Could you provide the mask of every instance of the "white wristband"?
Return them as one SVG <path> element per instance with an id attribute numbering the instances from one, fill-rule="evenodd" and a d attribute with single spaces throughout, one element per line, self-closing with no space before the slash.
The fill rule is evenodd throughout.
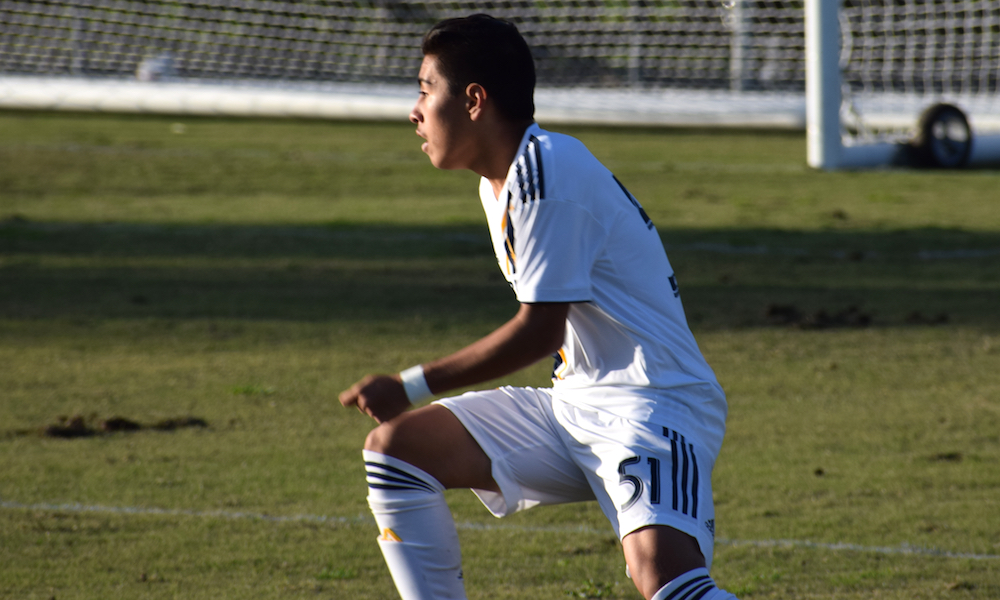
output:
<path id="1" fill-rule="evenodd" d="M 399 374 L 407 396 L 411 403 L 417 402 L 433 395 L 426 381 L 422 365 L 418 365 L 404 370 Z"/>

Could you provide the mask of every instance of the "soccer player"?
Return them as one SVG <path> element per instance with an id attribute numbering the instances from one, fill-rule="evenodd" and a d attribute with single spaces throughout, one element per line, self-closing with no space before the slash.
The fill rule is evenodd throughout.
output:
<path id="1" fill-rule="evenodd" d="M 455 353 L 393 375 L 369 375 L 339 395 L 342 405 L 357 408 L 378 421 L 364 446 L 370 506 L 380 531 L 378 542 L 403 600 L 465 599 L 457 533 L 442 490 L 470 487 L 498 518 L 539 505 L 596 499 L 621 541 L 629 574 L 645 599 L 716 600 L 733 598 L 710 579 L 714 532 L 711 473 L 722 442 L 727 408 L 722 389 L 701 354 L 685 321 L 676 279 L 657 232 L 637 200 L 577 139 L 543 130 L 533 121 L 534 66 L 528 46 L 514 25 L 482 14 L 439 22 L 423 38 L 418 99 L 410 115 L 432 164 L 440 169 L 469 169 L 482 177 L 479 191 L 499 265 L 521 306 L 515 316 L 490 334 Z M 501 377 L 554 354 L 553 387 L 545 389 L 505 387 L 448 398 L 411 410 L 411 404 L 436 394 Z"/>

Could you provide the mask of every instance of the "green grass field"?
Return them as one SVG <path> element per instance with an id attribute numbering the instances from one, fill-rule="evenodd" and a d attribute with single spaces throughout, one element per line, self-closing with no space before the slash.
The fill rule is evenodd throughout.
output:
<path id="1" fill-rule="evenodd" d="M 261 598 L 395 598 L 367 511 L 360 447 L 372 422 L 336 402 L 337 393 L 367 372 L 397 370 L 458 348 L 508 319 L 517 307 L 493 260 L 472 174 L 434 171 L 409 124 L 268 121 L 0 112 L 0 598 Z M 714 476 L 717 511 L 716 581 L 745 599 L 988 599 L 1000 592 L 1000 171 L 818 173 L 805 168 L 802 133 L 560 128 L 584 140 L 644 204 L 668 247 L 695 335 L 730 397 L 729 431 Z M 448 493 L 462 536 L 468 592 L 472 599 L 640 598 L 625 576 L 619 545 L 595 505 L 584 504 L 537 509 L 496 521 L 467 490 Z M 76 415 L 78 431 L 118 416 L 142 426 L 138 431 L 58 438 Z M 549 365 L 542 363 L 504 381 L 545 386 Z M 182 426 L 189 416 L 208 426 Z"/>

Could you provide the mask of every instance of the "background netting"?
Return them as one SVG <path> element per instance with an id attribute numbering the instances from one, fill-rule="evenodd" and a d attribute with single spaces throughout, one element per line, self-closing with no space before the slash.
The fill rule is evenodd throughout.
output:
<path id="1" fill-rule="evenodd" d="M 767 1 L 739 6 L 696 0 L 663 1 L 501 2 L 346 2 L 319 0 L 277 2 L 257 0 L 146 1 L 86 0 L 77 1 L 1 0 L 0 5 L 0 71 L 8 73 L 116 77 L 135 75 L 144 59 L 161 57 L 170 61 L 171 74 L 185 78 L 410 83 L 420 63 L 419 41 L 423 33 L 438 20 L 483 11 L 516 22 L 537 56 L 540 84 L 551 86 L 645 86 L 694 88 L 801 89 L 804 81 L 803 3 Z"/>
<path id="2" fill-rule="evenodd" d="M 891 92 L 924 95 L 947 94 L 997 94 L 1000 69 L 1000 3 L 995 0 L 846 0 L 841 15 L 842 46 L 841 59 L 844 80 L 854 92 L 867 93 Z"/>
<path id="3" fill-rule="evenodd" d="M 187 82 L 247 81 L 292 86 L 303 83 L 413 84 L 420 61 L 419 42 L 423 33 L 437 20 L 484 11 L 516 22 L 537 57 L 539 88 L 599 88 L 607 90 L 666 90 L 741 93 L 803 93 L 805 84 L 804 0 L 593 0 L 525 2 L 196 0 L 184 2 L 161 0 L 0 0 L 0 74 L 108 79 L 175 79 Z M 956 96 L 991 100 L 997 96 L 1000 67 L 1000 3 L 996 0 L 844 0 L 840 20 L 843 41 L 841 60 L 847 113 L 878 112 L 864 104 L 863 98 L 880 96 L 924 99 Z"/>

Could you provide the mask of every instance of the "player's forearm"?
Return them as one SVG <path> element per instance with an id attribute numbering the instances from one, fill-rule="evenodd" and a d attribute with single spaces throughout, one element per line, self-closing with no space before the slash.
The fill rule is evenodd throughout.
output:
<path id="1" fill-rule="evenodd" d="M 563 303 L 546 304 L 523 304 L 515 317 L 490 334 L 453 354 L 423 365 L 426 380 L 432 392 L 443 393 L 457 388 L 480 383 L 512 373 L 554 353 L 563 345 L 566 317 L 570 305 Z"/>

